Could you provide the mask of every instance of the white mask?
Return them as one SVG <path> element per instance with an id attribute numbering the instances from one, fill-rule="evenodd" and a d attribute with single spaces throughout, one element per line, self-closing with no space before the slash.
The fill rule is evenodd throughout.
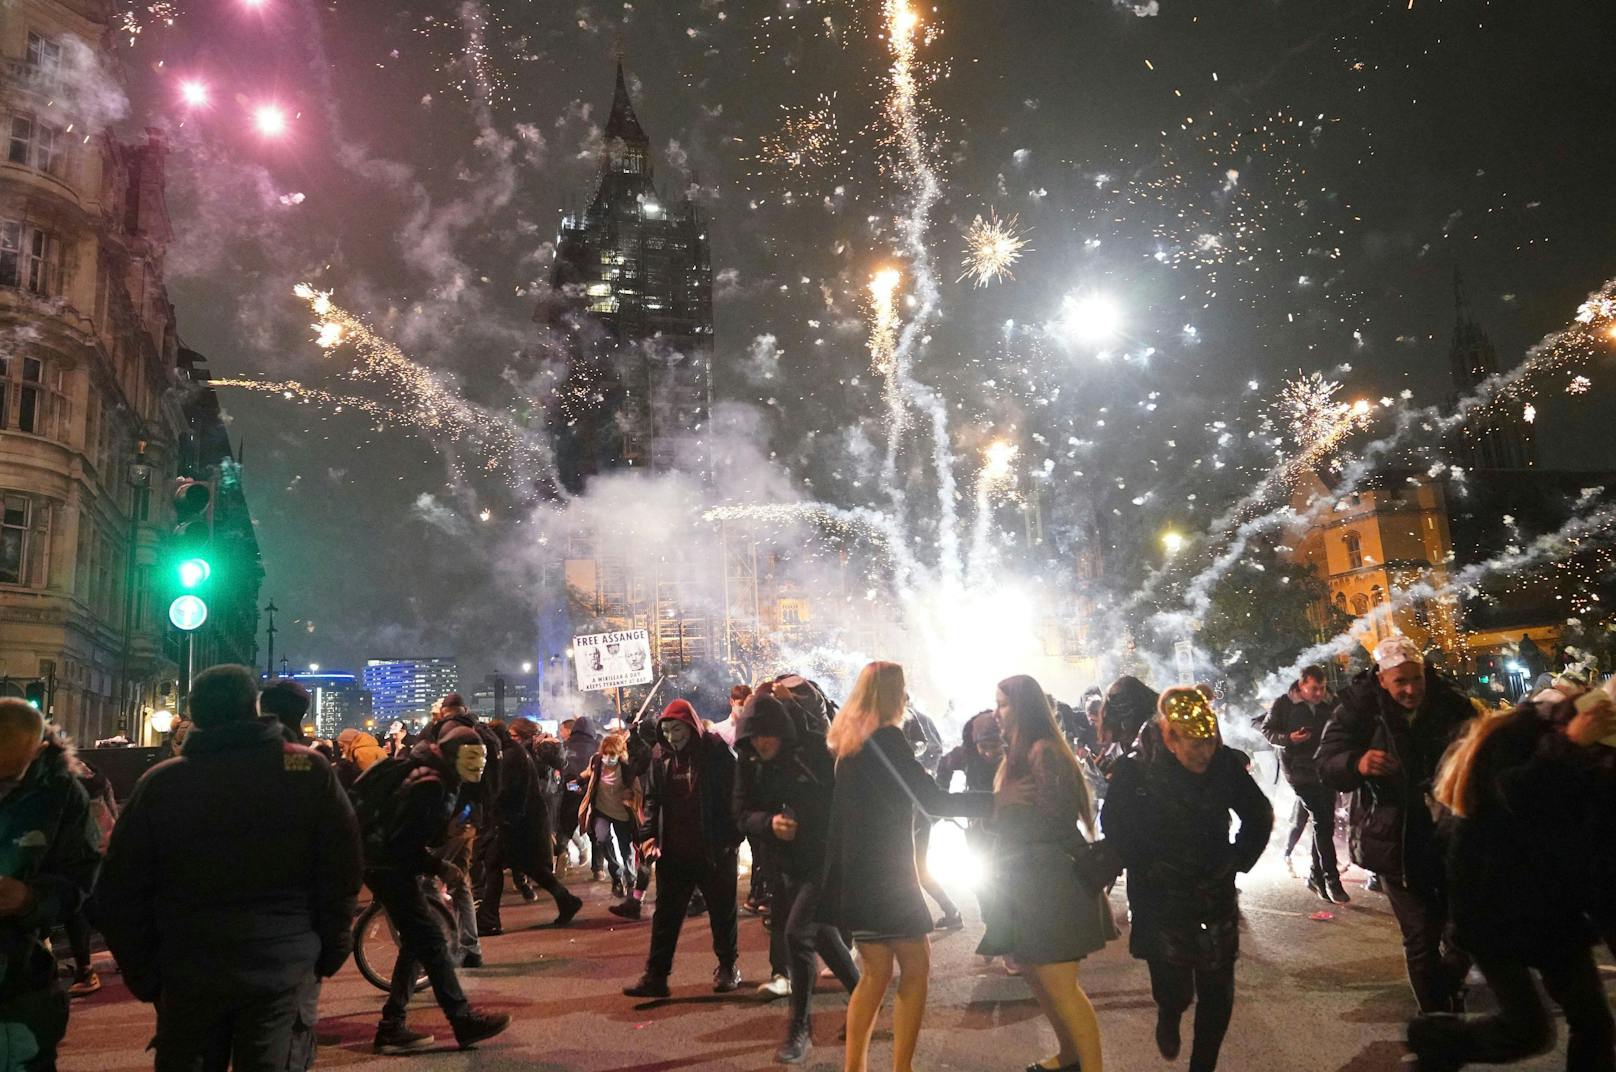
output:
<path id="1" fill-rule="evenodd" d="M 457 774 L 463 782 L 476 784 L 481 781 L 487 764 L 487 754 L 485 746 L 481 744 L 464 744 L 457 749 L 455 755 L 455 766 Z"/>
<path id="2" fill-rule="evenodd" d="M 690 741 L 692 734 L 690 726 L 685 722 L 673 719 L 667 719 L 661 725 L 662 732 L 671 747 L 676 750 L 682 750 Z"/>
<path id="3" fill-rule="evenodd" d="M 619 758 L 615 756 L 609 756 L 607 757 L 603 757 L 603 762 L 606 767 L 613 768 L 617 766 L 619 762 Z"/>

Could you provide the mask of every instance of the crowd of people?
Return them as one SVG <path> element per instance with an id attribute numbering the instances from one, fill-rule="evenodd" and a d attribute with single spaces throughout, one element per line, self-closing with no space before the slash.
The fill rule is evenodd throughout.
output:
<path id="1" fill-rule="evenodd" d="M 966 720 L 955 748 L 911 705 L 902 666 L 882 661 L 865 666 L 839 707 L 813 682 L 793 673 L 733 690 L 729 717 L 710 723 L 684 698 L 626 726 L 568 719 L 552 737 L 531 719 L 485 722 L 449 693 L 418 737 L 392 726 L 382 739 L 350 729 L 328 744 L 301 737 L 309 696 L 292 680 L 261 684 L 247 667 L 213 666 L 192 682 L 184 747 L 144 775 L 120 810 L 101 779 L 27 702 L 0 698 L 0 955 L 0 1058 L 6 1068 L 52 1069 L 73 995 L 94 992 L 90 927 L 100 930 L 132 996 L 155 1005 L 157 1069 L 303 1069 L 313 1064 L 320 985 L 349 959 L 361 888 L 386 910 L 400 947 L 373 1041 L 376 1053 L 415 1053 L 438 1040 L 407 1025 L 407 1011 L 423 973 L 460 1049 L 498 1036 L 511 1018 L 470 1004 L 458 973 L 482 966 L 482 939 L 499 936 L 506 872 L 524 900 L 550 895 L 564 927 L 585 903 L 561 882 L 570 866 L 612 883 L 614 917 L 637 921 L 653 888 L 645 968 L 626 998 L 665 999 L 686 919 L 706 914 L 718 994 L 743 986 L 738 939 L 743 912 L 767 915 L 771 947 L 762 996 L 788 998 L 779 1063 L 801 1063 L 815 1045 L 809 1011 L 821 968 L 847 990 L 843 1069 L 865 1072 L 875 1023 L 893 985 L 892 1069 L 911 1072 L 928 1004 L 932 932 L 964 926 L 961 912 L 925 867 L 925 842 L 939 817 L 965 821 L 967 843 L 991 862 L 992 880 L 978 887 L 984 930 L 976 952 L 1024 978 L 1058 1045 L 1027 1072 L 1101 1072 L 1104 1025 L 1082 988 L 1081 962 L 1123 935 L 1148 972 L 1161 1057 L 1177 1061 L 1191 1007 L 1190 1072 L 1213 1072 L 1235 1012 L 1241 913 L 1237 881 L 1267 850 L 1275 816 L 1246 753 L 1228 745 L 1210 688 L 1180 684 L 1158 692 L 1130 675 L 1073 709 L 1024 675 L 1000 682 L 993 706 Z M 1569 1025 L 1568 1070 L 1616 1072 L 1616 1030 L 1592 949 L 1616 945 L 1616 705 L 1590 677 L 1567 670 L 1514 708 L 1491 709 L 1464 696 L 1401 635 L 1378 645 L 1374 664 L 1332 697 L 1324 668 L 1307 667 L 1259 725 L 1296 797 L 1285 847 L 1287 859 L 1311 826 L 1307 887 L 1326 902 L 1348 903 L 1335 837 L 1339 801 L 1346 794 L 1349 860 L 1372 874 L 1399 925 L 1415 1005 L 1407 1040 L 1425 1072 L 1515 1060 L 1549 1048 L 1554 1034 L 1534 973 Z M 73 957 L 72 987 L 63 989 L 48 941 L 65 927 Z M 1484 980 L 1496 1012 L 1467 1014 L 1469 988 Z M 743 844 L 751 858 L 748 896 L 738 889 Z M 1128 915 L 1117 919 L 1111 893 L 1124 887 Z"/>

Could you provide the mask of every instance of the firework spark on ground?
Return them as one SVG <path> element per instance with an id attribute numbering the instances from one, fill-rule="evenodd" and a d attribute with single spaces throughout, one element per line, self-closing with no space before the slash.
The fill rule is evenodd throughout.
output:
<path id="1" fill-rule="evenodd" d="M 974 286 L 981 287 L 1013 277 L 1011 269 L 1027 249 L 1026 233 L 1019 227 L 1018 216 L 1013 215 L 1003 222 L 991 211 L 988 220 L 977 214 L 965 234 L 966 249 L 962 273 L 957 282 L 970 278 Z"/>

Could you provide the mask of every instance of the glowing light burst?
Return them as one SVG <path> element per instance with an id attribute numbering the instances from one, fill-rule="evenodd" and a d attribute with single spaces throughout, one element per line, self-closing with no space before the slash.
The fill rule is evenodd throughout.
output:
<path id="1" fill-rule="evenodd" d="M 983 452 L 983 466 L 980 472 L 981 485 L 988 488 L 1004 486 L 1014 481 L 1012 465 L 1019 454 L 1019 446 L 1007 440 L 996 440 L 989 443 Z"/>
<path id="2" fill-rule="evenodd" d="M 204 107 L 210 102 L 210 95 L 207 85 L 198 79 L 186 79 L 181 82 L 179 88 L 181 101 L 188 107 Z"/>
<path id="3" fill-rule="evenodd" d="M 1123 323 L 1122 311 L 1116 302 L 1107 295 L 1093 293 L 1078 295 L 1070 295 L 1063 300 L 1060 312 L 1052 326 L 1057 336 L 1070 343 L 1098 345 L 1113 339 L 1120 333 Z"/>
<path id="4" fill-rule="evenodd" d="M 317 405 L 328 408 L 334 415 L 349 410 L 362 412 L 374 418 L 381 424 L 403 424 L 408 423 L 401 415 L 372 400 L 355 396 L 338 395 L 291 379 L 267 380 L 244 378 L 216 378 L 207 382 L 214 388 L 232 388 L 282 396 L 283 399 L 305 405 Z"/>
<path id="5" fill-rule="evenodd" d="M 286 110 L 277 104 L 267 103 L 256 107 L 253 112 L 253 125 L 260 135 L 270 138 L 279 138 L 287 133 L 289 122 Z"/>
<path id="6" fill-rule="evenodd" d="M 180 13 L 178 7 L 170 0 L 151 0 L 151 2 L 130 6 L 119 13 L 116 22 L 119 31 L 128 36 L 130 47 L 134 46 L 139 36 L 147 29 L 156 26 L 173 26 Z"/>
<path id="7" fill-rule="evenodd" d="M 970 278 L 976 287 L 985 287 L 990 283 L 1014 277 L 1010 269 L 1022 256 L 1027 247 L 1027 238 L 1018 223 L 1018 217 L 1013 215 L 1006 221 L 1001 221 L 994 212 L 985 220 L 978 214 L 965 233 L 966 251 L 962 273 L 957 282 Z"/>
<path id="8" fill-rule="evenodd" d="M 1348 403 L 1335 400 L 1342 385 L 1315 373 L 1287 382 L 1281 390 L 1276 407 L 1279 417 L 1287 423 L 1296 451 L 1295 455 L 1275 473 L 1277 486 L 1290 487 L 1299 478 L 1329 459 L 1333 468 L 1339 468 L 1340 459 L 1330 457 L 1349 435 L 1368 426 L 1374 412 L 1366 399 Z"/>

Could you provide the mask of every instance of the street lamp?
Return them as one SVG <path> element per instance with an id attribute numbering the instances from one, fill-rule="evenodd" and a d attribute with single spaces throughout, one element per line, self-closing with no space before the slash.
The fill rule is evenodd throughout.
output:
<path id="1" fill-rule="evenodd" d="M 532 673 L 534 665 L 531 661 L 524 661 L 521 665 L 522 673 L 527 674 Z"/>

